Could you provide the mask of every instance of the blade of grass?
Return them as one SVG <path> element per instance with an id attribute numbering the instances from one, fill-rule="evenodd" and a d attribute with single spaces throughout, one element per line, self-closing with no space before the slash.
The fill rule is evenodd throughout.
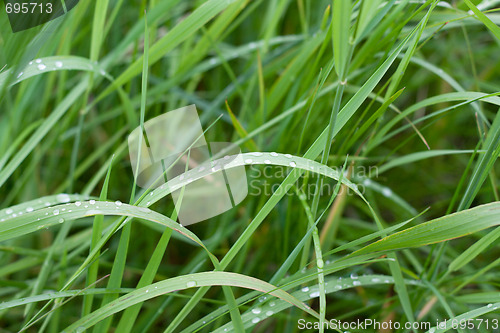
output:
<path id="1" fill-rule="evenodd" d="M 477 17 L 492 33 L 500 42 L 500 27 L 499 27 L 493 22 L 483 13 L 469 0 L 464 0 L 465 4 L 472 10 Z"/>
<path id="2" fill-rule="evenodd" d="M 103 222 L 104 218 L 103 215 L 96 215 L 93 222 L 92 227 L 92 238 L 90 247 L 91 251 L 95 248 L 102 234 L 103 226 Z M 94 262 L 90 265 L 87 272 L 86 281 L 86 286 L 92 285 L 97 279 L 98 272 L 99 268 L 99 259 L 100 251 L 99 251 Z M 107 200 L 109 184 L 110 174 L 111 176 L 112 165 L 113 159 L 111 159 L 104 183 L 102 188 L 101 193 L 99 200 L 103 201 Z M 82 317 L 90 313 L 92 309 L 93 295 L 84 296 L 83 300 L 82 313 Z"/>
<path id="3" fill-rule="evenodd" d="M 172 292 L 195 287 L 212 286 L 230 286 L 256 290 L 273 295 L 290 303 L 317 318 L 318 314 L 309 307 L 284 291 L 264 281 L 258 279 L 235 273 L 219 272 L 204 272 L 174 277 L 136 290 L 104 306 L 87 316 L 82 318 L 64 329 L 67 331 L 72 331 L 79 327 L 89 328 L 105 318 L 140 302 Z"/>

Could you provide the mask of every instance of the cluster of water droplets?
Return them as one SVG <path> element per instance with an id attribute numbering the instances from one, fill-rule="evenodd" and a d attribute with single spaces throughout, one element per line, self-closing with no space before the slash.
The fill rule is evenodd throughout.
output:
<path id="1" fill-rule="evenodd" d="M 68 203 L 73 200 L 70 195 L 62 193 L 55 196 L 43 198 L 29 202 L 27 207 L 25 204 L 5 209 L 0 215 L 0 222 L 6 221 L 6 220 L 22 216 L 24 214 L 32 213 L 40 209 L 58 205 L 61 204 Z M 83 197 L 81 196 L 75 196 L 73 197 Z M 47 212 L 45 215 L 49 215 Z M 38 217 L 37 220 L 41 220 Z"/>
<path id="2" fill-rule="evenodd" d="M 51 67 L 49 68 L 47 64 L 43 63 L 42 59 L 36 59 L 33 61 L 29 61 L 29 66 L 35 66 L 38 71 L 46 71 L 47 69 L 52 70 L 63 68 L 64 65 L 62 61 L 55 61 Z M 18 79 L 22 77 L 24 73 L 20 72 L 18 75 Z"/>
<path id="3" fill-rule="evenodd" d="M 67 194 L 58 194 L 57 196 L 46 199 L 33 200 L 33 204 L 27 207 L 23 205 L 19 208 L 14 207 L 5 209 L 0 215 L 0 222 L 10 219 L 18 217 L 24 214 L 33 213 L 35 217 L 36 221 L 47 220 L 47 223 L 37 226 L 37 229 L 47 229 L 51 226 L 57 223 L 64 223 L 68 218 L 75 217 L 67 215 L 75 210 L 80 211 L 85 208 L 84 214 L 87 216 L 102 215 L 109 213 L 113 214 L 111 208 L 122 209 L 123 203 L 118 200 L 114 202 L 99 202 L 94 199 L 86 201 L 79 201 L 82 199 L 88 199 L 88 196 L 81 196 L 77 195 L 71 196 Z M 150 213 L 152 212 L 148 207 L 139 207 L 135 208 L 144 213 Z M 81 199 L 78 201 L 73 201 L 76 199 Z M 39 210 L 44 209 L 44 211 Z"/>
<path id="4" fill-rule="evenodd" d="M 280 159 L 275 159 L 281 156 L 283 156 L 288 159 L 292 159 L 294 157 L 289 154 L 279 154 L 275 152 L 267 153 L 254 152 L 252 153 L 248 153 L 244 155 L 259 157 L 264 157 L 262 158 L 246 158 L 244 161 L 246 165 L 253 164 L 265 164 L 269 165 L 271 164 L 282 165 L 286 164 Z M 289 166 L 293 168 L 297 167 L 296 161 L 291 161 L 287 162 L 287 166 Z M 274 159 L 274 164 L 273 162 Z"/>
<path id="5" fill-rule="evenodd" d="M 64 68 L 64 64 L 63 61 L 59 60 L 47 62 L 43 63 L 45 62 L 39 58 L 29 62 L 27 68 L 33 68 L 37 71 L 41 72 L 58 70 Z M 90 64 L 87 66 L 88 70 L 95 71 L 99 68 L 97 62 L 94 62 L 94 65 Z M 26 74 L 22 71 L 17 74 L 17 79 L 20 79 Z M 99 73 L 103 76 L 107 75 L 106 71 L 102 69 L 99 69 Z"/>
<path id="6" fill-rule="evenodd" d="M 270 301 L 270 302 L 266 304 L 261 308 L 261 305 L 258 306 L 251 309 L 250 318 L 252 319 L 250 319 L 253 324 L 256 324 L 262 320 L 272 316 L 274 313 L 274 311 L 270 309 L 276 306 L 276 301 Z M 258 302 L 263 303 L 267 300 L 267 296 L 262 296 L 264 297 L 259 298 Z"/>
<path id="7" fill-rule="evenodd" d="M 323 165 L 315 161 L 307 160 L 307 165 L 299 166 L 293 155 L 273 152 L 268 153 L 256 152 L 251 152 L 233 156 L 226 155 L 222 158 L 201 165 L 196 168 L 189 170 L 159 187 L 160 191 L 168 188 L 169 193 L 188 185 L 193 182 L 203 178 L 215 172 L 236 167 L 247 165 L 261 164 L 268 165 L 276 165 L 309 170 L 337 179 L 339 178 L 339 173 L 334 170 Z M 351 184 L 350 186 L 358 192 L 357 185 Z M 153 201 L 148 201 L 147 205 L 154 203 Z"/>
<path id="8" fill-rule="evenodd" d="M 361 285 L 379 284 L 383 283 L 387 284 L 393 282 L 392 278 L 387 276 L 381 276 L 367 275 L 359 276 L 353 272 L 349 277 L 340 277 L 332 279 L 325 283 L 325 285 L 331 284 L 330 289 L 339 290 Z M 267 296 L 263 296 L 258 299 L 258 305 L 250 310 L 247 316 L 248 320 L 255 324 L 259 323 L 262 320 L 273 315 L 276 310 L 279 311 L 283 310 L 283 306 L 289 306 L 289 304 L 281 300 L 273 300 L 268 303 L 264 304 L 267 300 Z M 312 298 L 316 298 L 320 296 L 320 294 L 318 286 L 311 287 L 309 286 L 303 286 L 298 293 L 293 293 L 298 299 L 305 300 Z M 303 305 L 305 309 L 311 309 L 305 302 Z M 280 306 L 276 309 L 274 309 L 278 303 Z M 303 296 L 299 294 L 306 294 Z"/>
<path id="9" fill-rule="evenodd" d="M 369 275 L 365 275 L 359 276 L 353 272 L 350 276 L 346 277 L 342 277 L 332 278 L 325 282 L 326 290 L 327 293 L 344 289 L 347 289 L 363 285 L 385 284 L 389 284 L 393 283 L 393 278 L 388 276 Z M 299 299 L 316 298 L 320 296 L 319 288 L 316 284 L 315 286 L 305 286 L 301 288 L 299 294 L 296 294 Z M 410 281 L 407 283 L 414 284 L 419 284 L 419 281 Z M 307 294 L 306 297 L 300 295 L 300 293 Z"/>

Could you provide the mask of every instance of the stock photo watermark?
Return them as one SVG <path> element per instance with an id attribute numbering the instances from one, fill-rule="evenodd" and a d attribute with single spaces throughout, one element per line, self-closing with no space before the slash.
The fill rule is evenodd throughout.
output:
<path id="1" fill-rule="evenodd" d="M 284 195 L 289 196 L 293 196 L 297 194 L 291 190 L 292 185 L 282 188 L 281 181 L 290 173 L 293 168 L 289 167 L 263 165 L 250 165 L 248 171 L 250 177 L 249 182 L 249 195 L 256 196 L 264 195 L 269 196 L 281 190 L 285 191 Z M 311 199 L 317 194 L 328 197 L 334 194 L 337 190 L 337 182 L 333 180 L 321 180 L 318 185 L 315 181 L 304 182 L 299 180 L 293 184 L 304 196 L 307 200 Z M 354 166 L 351 172 L 351 177 L 358 179 L 365 179 L 369 176 L 373 178 L 378 178 L 378 167 L 374 166 L 360 166 Z M 366 190 L 365 184 L 356 184 L 357 192 L 347 186 L 343 186 L 338 189 L 338 195 L 348 194 L 348 196 L 361 194 L 365 194 Z M 332 166 L 331 168 L 339 175 L 342 171 L 342 167 Z M 344 173 L 344 177 L 347 177 L 347 173 Z M 307 165 L 305 169 L 310 169 Z"/>
<path id="2" fill-rule="evenodd" d="M 79 0 L 28 0 L 24 1 L 20 0 L 3 0 L 4 8 L 7 15 L 13 33 L 15 33 L 33 28 L 39 26 L 63 16 L 71 10 L 78 4 Z"/>
<path id="3" fill-rule="evenodd" d="M 454 318 L 446 320 L 433 322 L 426 321 L 416 322 L 407 322 L 403 323 L 391 320 L 383 321 L 379 321 L 375 319 L 360 319 L 353 321 L 344 321 L 333 319 L 323 322 L 323 328 L 327 330 L 333 330 L 347 332 L 351 330 L 355 332 L 365 332 L 392 331 L 403 329 L 408 330 L 413 330 L 419 332 L 434 332 L 438 330 L 446 330 L 450 329 L 457 330 L 462 329 L 477 330 L 482 329 L 494 333 L 498 333 L 500 328 L 500 324 L 498 319 L 483 319 L 479 318 L 469 319 L 463 319 Z M 300 330 L 319 330 L 321 327 L 321 323 L 317 321 L 308 321 L 304 319 L 299 319 L 296 326 Z"/>
<path id="4" fill-rule="evenodd" d="M 181 181 L 186 173 L 195 169 L 200 173 L 208 170 L 213 171 L 206 176 L 186 184 L 179 188 L 172 188 L 171 192 L 180 222 L 184 225 L 196 223 L 221 214 L 239 204 L 248 195 L 248 188 L 245 167 L 241 159 L 241 152 L 239 146 L 226 142 L 207 142 L 197 112 L 195 104 L 171 111 L 145 122 L 143 128 L 138 127 L 130 134 L 128 140 L 131 163 L 138 186 L 145 188 L 156 188 L 167 185 L 170 180 L 177 178 Z M 238 163 L 242 166 L 225 167 L 231 163 Z"/>

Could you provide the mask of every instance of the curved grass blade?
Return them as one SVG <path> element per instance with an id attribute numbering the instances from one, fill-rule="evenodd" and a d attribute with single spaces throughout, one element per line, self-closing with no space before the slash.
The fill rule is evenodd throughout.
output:
<path id="1" fill-rule="evenodd" d="M 236 273 L 220 272 L 201 272 L 167 279 L 139 289 L 125 295 L 82 318 L 65 329 L 68 332 L 72 332 L 78 329 L 86 329 L 94 325 L 105 318 L 138 303 L 143 302 L 155 297 L 176 291 L 197 287 L 210 286 L 230 286 L 256 290 L 273 295 L 293 305 L 317 318 L 320 316 L 308 306 L 286 292 L 264 281 L 251 277 Z"/>
<path id="2" fill-rule="evenodd" d="M 91 200 L 80 202 L 70 203 L 41 209 L 34 212 L 24 214 L 20 216 L 10 218 L 0 222 L 0 242 L 22 236 L 33 232 L 69 221 L 81 218 L 99 215 L 124 216 L 139 218 L 170 228 L 199 245 L 207 251 L 215 266 L 218 261 L 208 250 L 200 239 L 193 233 L 184 227 L 163 215 L 153 211 L 148 208 L 129 205 L 116 202 L 114 203 Z"/>
<path id="3" fill-rule="evenodd" d="M 1 221 L 6 219 L 23 215 L 24 213 L 28 213 L 36 211 L 43 208 L 60 204 L 65 203 L 84 200 L 88 200 L 90 196 L 75 194 L 73 195 L 62 193 L 55 195 L 42 197 L 34 200 L 29 201 L 13 206 L 0 210 L 0 215 Z"/>
<path id="4" fill-rule="evenodd" d="M 93 62 L 89 59 L 83 57 L 73 56 L 53 56 L 51 57 L 44 57 L 31 62 L 17 74 L 17 78 L 10 84 L 12 86 L 30 78 L 50 72 L 57 71 L 77 70 L 78 71 L 92 72 L 101 75 L 105 75 L 103 68 L 98 64 Z M 11 74 L 11 69 L 10 69 L 0 74 L 0 86 L 4 84 Z"/>
<path id="5" fill-rule="evenodd" d="M 429 333 L 439 333 L 446 332 L 453 329 L 457 322 L 459 323 L 466 322 L 469 320 L 473 319 L 498 310 L 500 307 L 500 302 L 496 303 L 492 303 L 487 305 L 468 312 L 462 314 L 446 320 L 446 323 L 443 322 L 439 324 L 445 326 L 443 329 L 440 325 L 433 327 L 426 332 Z M 486 329 L 492 328 L 491 327 Z"/>
<path id="6" fill-rule="evenodd" d="M 452 214 L 447 215 L 407 229 L 388 236 L 353 253 L 349 256 L 363 255 L 364 254 L 390 251 L 413 247 L 418 247 L 441 242 L 452 239 L 461 237 L 495 226 L 500 225 L 500 202 L 494 202 Z"/>

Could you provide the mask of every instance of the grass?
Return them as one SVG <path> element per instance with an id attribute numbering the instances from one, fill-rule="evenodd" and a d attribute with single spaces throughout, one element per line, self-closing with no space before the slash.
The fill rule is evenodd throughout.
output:
<path id="1" fill-rule="evenodd" d="M 350 322 L 367 319 L 403 324 L 391 332 L 492 332 L 485 324 L 500 320 L 499 274 L 500 202 L 498 187 L 500 144 L 500 14 L 495 1 L 319 0 L 217 0 L 199 1 L 157 0 L 137 2 L 83 0 L 65 16 L 40 27 L 12 34 L 5 13 L 0 13 L 0 237 L 0 332 L 228 332 L 299 332 L 299 322 L 318 322 L 321 333 L 332 319 Z M 201 223 L 182 227 L 170 193 L 215 171 L 189 171 L 157 189 L 137 188 L 128 156 L 127 134 L 151 118 L 190 104 L 196 104 L 207 142 L 236 142 L 244 155 L 230 167 L 246 167 L 250 195 L 237 207 Z M 453 327 L 453 320 L 475 320 L 476 329 Z M 404 329 L 405 322 L 432 323 L 425 330 Z"/>

